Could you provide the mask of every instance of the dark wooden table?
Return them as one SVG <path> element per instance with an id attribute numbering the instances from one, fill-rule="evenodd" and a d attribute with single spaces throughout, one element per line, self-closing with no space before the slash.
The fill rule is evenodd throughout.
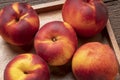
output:
<path id="1" fill-rule="evenodd" d="M 120 48 L 120 0 L 104 0 L 104 1 L 106 4 L 108 8 L 109 14 L 109 19 L 113 30 L 117 41 Z"/>
<path id="2" fill-rule="evenodd" d="M 54 1 L 58 1 L 56 0 L 0 0 L 0 8 L 6 5 L 10 4 L 14 2 L 26 2 L 32 4 L 30 5 L 34 5 L 44 3 Z"/>

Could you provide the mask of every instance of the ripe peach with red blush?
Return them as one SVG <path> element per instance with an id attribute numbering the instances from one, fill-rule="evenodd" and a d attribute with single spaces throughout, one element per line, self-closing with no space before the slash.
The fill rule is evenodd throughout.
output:
<path id="1" fill-rule="evenodd" d="M 21 3 L 17 2 L 6 6 L 2 9 L 1 8 L 0 15 L 0 33 L 3 39 L 7 42 L 13 45 L 22 46 L 30 43 L 33 39 L 35 35 L 39 28 L 39 18 L 37 14 L 33 8 L 28 4 L 26 3 Z"/>
<path id="2" fill-rule="evenodd" d="M 12 59 L 7 65 L 4 72 L 4 80 L 19 80 L 17 79 L 22 80 L 50 80 L 50 73 L 49 68 L 46 62 L 41 58 L 37 55 L 35 54 L 27 53 L 23 53 L 25 54 L 21 54 Z"/>
<path id="3" fill-rule="evenodd" d="M 54 21 L 50 22 L 41 27 L 40 29 L 37 33 L 35 37 L 34 44 L 35 49 L 36 53 L 40 56 L 51 65 L 54 66 L 60 66 L 66 64 L 72 57 L 72 56 L 77 48 L 78 43 L 76 34 L 74 30 L 68 23 L 60 21 Z"/>
<path id="4" fill-rule="evenodd" d="M 114 52 L 110 46 L 108 45 L 97 42 L 91 42 L 87 43 L 83 45 L 79 48 L 78 49 L 75 53 L 72 60 L 72 69 L 75 76 L 77 80 L 115 80 L 115 78 L 118 72 L 118 65 Z"/>
<path id="5" fill-rule="evenodd" d="M 64 21 L 68 23 L 72 26 L 73 26 L 73 27 L 79 36 L 86 37 L 91 37 L 97 34 L 103 30 L 107 22 L 108 18 L 108 13 L 107 8 L 104 3 L 103 0 L 66 0 L 66 1 L 62 9 L 62 16 Z"/>

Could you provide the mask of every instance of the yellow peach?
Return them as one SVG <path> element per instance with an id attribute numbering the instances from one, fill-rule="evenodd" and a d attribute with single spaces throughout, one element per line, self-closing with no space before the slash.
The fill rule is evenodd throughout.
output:
<path id="1" fill-rule="evenodd" d="M 72 64 L 72 69 L 75 76 L 77 80 L 115 80 L 115 78 L 118 72 L 118 64 L 113 50 L 108 45 L 100 43 L 101 42 L 91 42 L 87 43 L 82 46 L 76 51 L 74 57 L 73 55 Z"/>
<path id="2" fill-rule="evenodd" d="M 77 37 L 75 31 L 73 29 L 68 23 L 59 21 L 52 21 L 54 22 L 50 22 L 46 24 L 41 28 L 40 29 L 37 33 L 35 37 L 34 44 L 35 49 L 36 53 L 49 63 L 50 65 L 54 66 L 58 66 L 66 64 L 71 58 L 75 51 L 77 47 L 78 41 L 77 42 Z"/>
<path id="3" fill-rule="evenodd" d="M 8 63 L 5 69 L 4 74 L 4 80 L 50 80 L 50 75 L 49 68 L 46 62 L 41 58 L 37 55 L 29 53 L 23 53 L 25 54 L 21 54 L 17 56 Z"/>

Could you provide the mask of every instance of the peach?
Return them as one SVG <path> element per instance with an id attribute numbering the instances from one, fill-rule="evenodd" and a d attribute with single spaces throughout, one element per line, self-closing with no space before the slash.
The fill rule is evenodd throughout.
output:
<path id="1" fill-rule="evenodd" d="M 69 61 L 74 53 L 77 47 L 78 43 L 76 34 L 74 30 L 68 23 L 60 21 L 54 21 L 50 22 L 41 27 L 40 29 L 37 33 L 34 40 L 34 45 L 36 53 L 40 56 L 46 61 L 47 61 L 49 65 L 56 66 L 60 66 L 66 64 L 68 61 L 69 63 Z"/>
<path id="2" fill-rule="evenodd" d="M 112 49 L 109 45 L 100 43 L 101 42 L 90 42 L 88 43 L 87 43 L 83 45 L 76 51 L 74 57 L 73 55 L 72 64 L 72 69 L 75 76 L 77 80 L 115 80 L 115 78 L 118 72 L 118 64 L 114 53 Z"/>
<path id="3" fill-rule="evenodd" d="M 5 69 L 4 74 L 4 80 L 50 80 L 50 73 L 49 68 L 46 62 L 41 58 L 37 55 L 28 53 L 23 53 L 25 54 L 21 54 L 17 56 L 8 63 Z"/>
<path id="4" fill-rule="evenodd" d="M 33 8 L 28 4 L 26 3 L 21 3 L 17 2 L 6 6 L 2 9 L 1 8 L 0 15 L 0 34 L 6 42 L 10 43 L 10 44 L 18 46 L 22 46 L 30 43 L 33 39 L 35 35 L 39 28 L 39 19 L 37 14 Z"/>
<path id="5" fill-rule="evenodd" d="M 91 37 L 97 34 L 102 31 L 106 24 L 108 19 L 108 12 L 107 8 L 103 2 L 102 0 L 74 0 L 76 1 L 72 0 L 66 0 L 66 1 L 62 9 L 62 16 L 64 21 L 68 23 L 72 26 L 73 26 L 73 27 L 79 36 L 86 37 Z"/>

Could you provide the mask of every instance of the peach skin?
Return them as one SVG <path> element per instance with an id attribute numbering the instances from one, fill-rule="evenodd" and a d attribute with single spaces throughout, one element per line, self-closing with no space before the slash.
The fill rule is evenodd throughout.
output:
<path id="1" fill-rule="evenodd" d="M 86 37 L 92 37 L 94 36 L 103 30 L 107 22 L 108 18 L 108 12 L 107 8 L 103 2 L 103 0 L 66 0 L 66 1 L 62 9 L 62 14 L 63 20 L 71 25 L 75 30 L 79 36 Z"/>
<path id="2" fill-rule="evenodd" d="M 17 2 L 6 6 L 2 9 L 1 8 L 0 15 L 0 34 L 5 41 L 13 45 L 20 46 L 22 46 L 30 43 L 33 39 L 35 35 L 39 28 L 39 19 L 37 14 L 33 8 L 28 4 L 26 3 L 21 3 Z"/>
<path id="3" fill-rule="evenodd" d="M 79 48 L 78 49 L 75 53 L 74 57 L 73 55 L 72 64 L 72 69 L 75 76 L 77 80 L 115 80 L 115 78 L 118 72 L 118 65 L 114 52 L 110 46 L 106 44 L 103 44 L 99 42 L 90 42 L 88 43 L 87 43 L 83 45 Z"/>
<path id="4" fill-rule="evenodd" d="M 34 44 L 35 49 L 36 53 L 49 63 L 50 65 L 55 66 L 60 66 L 65 64 L 70 60 L 76 49 L 78 44 L 78 42 L 76 34 L 74 30 L 68 23 L 59 21 L 53 21 L 51 22 L 50 22 L 44 25 L 37 33 L 35 37 Z"/>
<path id="5" fill-rule="evenodd" d="M 41 58 L 37 55 L 29 53 L 23 53 L 25 54 L 21 54 L 17 56 L 9 62 L 5 69 L 4 74 L 4 80 L 50 80 L 50 73 L 49 68 L 46 62 Z"/>

